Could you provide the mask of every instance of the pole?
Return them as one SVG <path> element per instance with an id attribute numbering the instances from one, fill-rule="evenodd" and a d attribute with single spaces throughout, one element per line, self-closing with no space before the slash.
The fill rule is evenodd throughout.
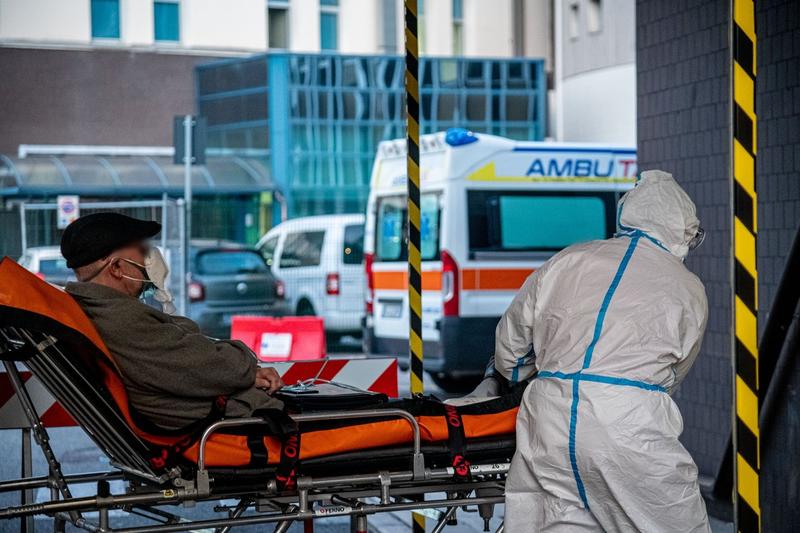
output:
<path id="1" fill-rule="evenodd" d="M 177 213 L 178 233 L 177 239 L 180 244 L 181 248 L 179 256 L 179 261 L 180 269 L 176 278 L 179 284 L 179 293 L 177 298 L 178 304 L 178 313 L 182 316 L 188 316 L 188 297 L 187 284 L 184 280 L 186 279 L 187 257 L 188 254 L 184 253 L 185 249 L 185 237 L 186 233 L 185 222 L 185 203 L 182 198 L 178 198 L 176 202 L 177 205 L 176 210 Z"/>
<path id="2" fill-rule="evenodd" d="M 27 249 L 27 239 L 26 216 L 26 203 L 23 201 L 19 203 L 21 238 L 21 254 L 19 255 L 24 255 Z"/>
<path id="3" fill-rule="evenodd" d="M 408 267 L 409 347 L 411 392 L 416 395 L 424 392 L 423 366 L 421 261 L 420 204 L 420 166 L 419 143 L 420 128 L 419 105 L 419 83 L 418 4 L 417 0 L 405 0 L 405 43 L 406 47 L 405 62 L 406 113 L 407 129 L 407 197 Z M 425 516 L 418 513 L 412 513 L 412 528 L 415 533 L 425 533 Z"/>
<path id="4" fill-rule="evenodd" d="M 408 271 L 409 275 L 408 298 L 410 325 L 409 347 L 412 393 L 417 394 L 424 392 L 423 373 L 423 360 L 421 292 L 420 211 L 419 113 L 418 51 L 417 36 L 417 0 L 405 0 L 406 46 L 406 74 L 407 134 L 407 191 Z"/>
<path id="5" fill-rule="evenodd" d="M 190 252 L 191 232 L 192 188 L 191 180 L 192 168 L 192 133 L 193 119 L 191 115 L 186 115 L 183 122 L 184 128 L 184 228 L 183 240 L 184 274 L 183 286 L 186 287 L 190 279 Z M 189 305 L 188 296 L 188 291 L 184 289 L 184 314 L 188 314 Z"/>
<path id="6" fill-rule="evenodd" d="M 757 337 L 758 295 L 757 256 L 756 133 L 755 94 L 756 58 L 755 7 L 753 0 L 731 0 L 731 97 L 731 190 L 733 253 L 732 269 L 733 301 L 733 326 L 734 336 L 732 354 L 734 373 L 733 400 L 735 415 L 732 432 L 734 469 L 734 510 L 735 530 L 742 533 L 761 532 L 759 486 L 760 454 L 759 401 L 759 363 Z"/>
<path id="7" fill-rule="evenodd" d="M 23 479 L 28 479 L 32 477 L 32 451 L 31 428 L 23 428 L 21 431 L 22 440 L 21 472 Z M 32 533 L 35 531 L 33 515 L 21 518 L 20 530 L 24 533 Z M 23 489 L 21 492 L 21 505 L 26 505 L 33 502 L 33 491 L 29 489 Z"/>
<path id="8" fill-rule="evenodd" d="M 168 217 L 168 197 L 166 193 L 162 193 L 161 216 L 162 227 L 161 236 L 161 244 L 162 250 L 166 255 L 167 247 L 167 235 L 171 228 L 169 224 Z"/>

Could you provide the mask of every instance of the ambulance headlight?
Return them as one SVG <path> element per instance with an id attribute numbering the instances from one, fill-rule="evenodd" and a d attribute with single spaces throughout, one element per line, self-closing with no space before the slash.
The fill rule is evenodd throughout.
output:
<path id="1" fill-rule="evenodd" d="M 478 141 L 478 139 L 473 132 L 462 128 L 450 128 L 446 131 L 445 142 L 449 145 L 454 147 L 469 144 Z"/>

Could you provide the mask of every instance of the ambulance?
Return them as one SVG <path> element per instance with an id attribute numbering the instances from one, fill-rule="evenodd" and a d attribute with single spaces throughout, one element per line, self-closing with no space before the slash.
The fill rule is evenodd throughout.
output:
<path id="1" fill-rule="evenodd" d="M 493 351 L 495 326 L 526 278 L 554 253 L 576 242 L 608 238 L 615 233 L 617 200 L 634 184 L 637 171 L 636 152 L 634 147 L 519 141 L 452 128 L 445 133 L 423 135 L 420 141 L 421 175 L 421 201 L 422 311 L 424 368 L 445 391 L 462 389 L 482 374 Z M 364 321 L 364 348 L 366 353 L 392 355 L 407 363 L 409 318 L 407 295 L 406 140 L 392 140 L 379 145 L 372 173 L 365 228 L 366 311 Z"/>

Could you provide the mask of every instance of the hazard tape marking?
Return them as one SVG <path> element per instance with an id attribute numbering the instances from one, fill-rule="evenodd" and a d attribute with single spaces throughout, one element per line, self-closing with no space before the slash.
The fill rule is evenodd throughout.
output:
<path id="1" fill-rule="evenodd" d="M 759 384 L 757 324 L 758 307 L 757 240 L 756 156 L 757 150 L 757 121 L 755 105 L 756 69 L 756 47 L 755 8 L 753 0 L 733 0 L 731 8 L 732 20 L 731 28 L 732 58 L 731 70 L 732 90 L 731 114 L 732 130 L 731 148 L 733 235 L 733 318 L 734 322 L 733 363 L 735 371 L 734 394 L 736 411 L 734 434 L 736 495 L 735 502 L 735 515 L 737 528 L 740 533 L 756 533 L 761 531 L 759 489 L 760 450 L 759 435 Z"/>
<path id="2" fill-rule="evenodd" d="M 340 383 L 361 389 L 386 394 L 391 397 L 398 397 L 398 371 L 397 360 L 392 358 L 379 359 L 333 359 L 313 361 L 262 363 L 262 367 L 274 367 L 288 386 L 303 380 L 317 377 L 322 380 Z M 31 376 L 30 372 L 19 372 L 37 412 L 46 427 L 68 427 L 77 425 L 37 378 Z M 30 426 L 7 376 L 4 372 L 0 372 L 0 429 L 18 429 Z"/>

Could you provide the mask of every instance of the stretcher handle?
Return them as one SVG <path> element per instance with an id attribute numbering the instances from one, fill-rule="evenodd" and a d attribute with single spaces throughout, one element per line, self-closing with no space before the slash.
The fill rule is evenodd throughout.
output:
<path id="1" fill-rule="evenodd" d="M 412 428 L 413 434 L 413 447 L 415 459 L 421 456 L 421 441 L 419 424 L 412 414 L 400 409 L 371 409 L 369 410 L 345 411 L 330 411 L 290 415 L 295 422 L 310 422 L 334 420 L 370 418 L 401 418 L 407 421 Z M 268 423 L 262 418 L 251 417 L 247 418 L 234 418 L 217 421 L 206 428 L 201 438 L 198 459 L 198 470 L 205 471 L 206 445 L 208 440 L 214 433 L 223 428 L 264 424 Z"/>

